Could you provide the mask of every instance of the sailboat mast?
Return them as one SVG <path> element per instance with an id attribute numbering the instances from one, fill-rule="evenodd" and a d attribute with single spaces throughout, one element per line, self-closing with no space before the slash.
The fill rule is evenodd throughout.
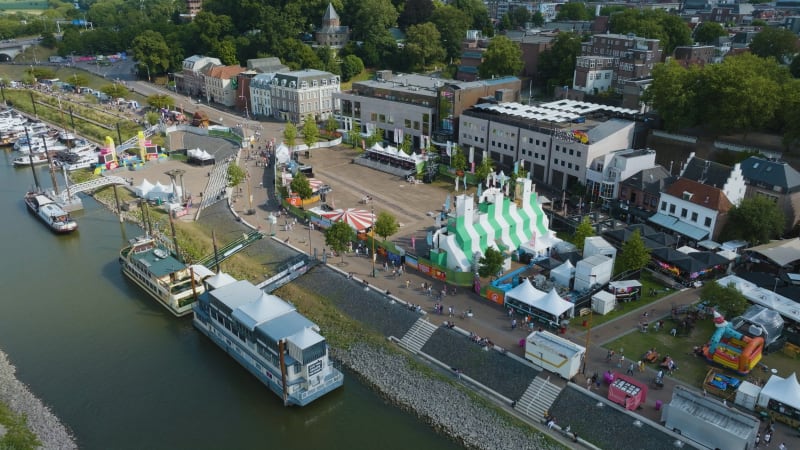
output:
<path id="1" fill-rule="evenodd" d="M 48 150 L 45 136 L 41 136 L 42 141 L 44 148 L 46 157 L 48 161 L 48 165 L 55 194 L 57 195 L 59 194 L 59 190 L 54 168 L 52 164 L 51 158 Z"/>
<path id="2" fill-rule="evenodd" d="M 32 143 L 28 131 L 28 127 L 24 126 L 25 135 L 26 137 L 29 149 L 28 158 L 30 166 L 32 171 L 37 193 L 41 189 L 40 185 L 33 161 L 32 156 L 33 151 L 32 148 Z"/>

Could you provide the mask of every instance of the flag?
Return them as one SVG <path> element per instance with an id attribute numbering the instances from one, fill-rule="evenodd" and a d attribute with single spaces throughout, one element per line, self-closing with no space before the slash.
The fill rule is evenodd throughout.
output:
<path id="1" fill-rule="evenodd" d="M 519 161 L 516 161 L 514 164 L 513 169 L 513 173 L 519 173 Z"/>
<path id="2" fill-rule="evenodd" d="M 469 163 L 474 163 L 474 147 L 472 146 L 470 146 L 469 155 L 468 159 Z"/>

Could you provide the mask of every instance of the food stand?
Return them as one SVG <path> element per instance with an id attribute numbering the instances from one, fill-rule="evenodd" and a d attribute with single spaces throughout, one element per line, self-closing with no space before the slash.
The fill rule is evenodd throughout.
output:
<path id="1" fill-rule="evenodd" d="M 633 378 L 617 373 L 615 373 L 613 382 L 609 385 L 608 399 L 615 403 L 622 405 L 625 408 L 632 411 L 635 410 L 646 401 L 647 391 L 647 386 L 641 382 Z"/>

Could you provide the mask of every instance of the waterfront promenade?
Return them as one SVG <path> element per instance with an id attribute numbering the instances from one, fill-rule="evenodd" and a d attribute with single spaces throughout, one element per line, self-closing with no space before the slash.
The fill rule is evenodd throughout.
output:
<path id="1" fill-rule="evenodd" d="M 312 151 L 312 158 L 303 162 L 313 164 L 315 177 L 333 186 L 335 207 L 375 208 L 376 213 L 385 209 L 395 214 L 402 224 L 397 241 L 408 241 L 408 234 L 416 234 L 418 240 L 424 238 L 426 228 L 434 224 L 427 211 L 438 211 L 447 192 L 443 188 L 427 185 L 412 185 L 390 175 L 351 164 L 352 151 L 341 148 L 337 150 L 321 149 Z M 512 331 L 507 311 L 464 288 L 457 288 L 455 296 L 449 292 L 440 302 L 445 308 L 445 315 L 434 314 L 433 307 L 437 301 L 420 288 L 422 283 L 433 283 L 434 292 L 440 291 L 443 284 L 412 270 L 398 276 L 383 270 L 383 260 L 379 258 L 375 264 L 376 277 L 372 277 L 373 264 L 370 258 L 350 253 L 342 258 L 336 257 L 327 261 L 330 265 L 357 278 L 365 280 L 375 289 L 392 294 L 406 302 L 419 305 L 427 314 L 428 320 L 437 325 L 452 319 L 458 327 L 490 339 L 498 346 L 518 356 L 524 356 L 520 342 L 530 331 L 521 327 Z M 247 157 L 247 151 L 241 151 L 238 163 L 245 168 L 249 176 L 248 186 L 229 191 L 229 206 L 243 221 L 267 234 L 274 232 L 276 240 L 284 241 L 299 251 L 320 253 L 324 245 L 324 235 L 318 230 L 312 230 L 300 223 L 287 230 L 284 224 L 287 219 L 284 215 L 273 228 L 268 224 L 268 215 L 281 210 L 274 196 L 273 168 L 257 163 L 257 159 Z M 627 315 L 592 328 L 585 374 L 602 373 L 606 370 L 618 370 L 615 362 L 606 362 L 606 351 L 602 345 L 630 332 L 637 332 L 641 314 L 646 310 L 651 318 L 668 317 L 673 304 L 685 304 L 697 301 L 698 290 L 677 291 L 637 310 L 633 305 Z M 666 376 L 664 390 L 649 390 L 647 403 L 637 413 L 660 424 L 661 412 L 655 409 L 655 402 L 669 403 L 676 381 Z M 573 320 L 574 325 L 567 330 L 566 337 L 581 345 L 587 344 L 587 330 L 580 325 L 581 320 Z M 208 179 L 204 172 L 190 179 L 187 189 L 192 192 L 202 190 Z M 656 371 L 649 367 L 645 372 L 633 375 L 650 386 Z M 358 203 L 365 192 L 375 199 L 371 206 Z M 573 380 L 581 387 L 585 386 L 585 377 L 581 373 Z M 467 309 L 473 310 L 473 317 L 466 319 L 459 317 Z M 603 385 L 595 394 L 607 396 L 607 388 Z M 455 317 L 449 318 L 447 308 L 454 307 Z M 162 173 L 164 167 L 154 166 Z M 775 439 L 781 439 L 780 430 Z"/>

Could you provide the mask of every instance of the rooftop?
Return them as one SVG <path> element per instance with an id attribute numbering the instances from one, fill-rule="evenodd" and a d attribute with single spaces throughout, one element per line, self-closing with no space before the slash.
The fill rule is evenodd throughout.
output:
<path id="1" fill-rule="evenodd" d="M 680 178 L 670 185 L 664 192 L 674 197 L 683 199 L 700 206 L 721 212 L 726 212 L 731 209 L 732 205 L 727 197 L 720 188 L 698 182 L 691 179 L 684 178 Z"/>
<path id="2" fill-rule="evenodd" d="M 631 187 L 635 189 L 654 194 L 664 191 L 675 179 L 663 166 L 656 166 L 652 168 L 642 170 L 622 181 L 622 185 Z"/>
<path id="3" fill-rule="evenodd" d="M 793 192 L 800 191 L 800 173 L 787 163 L 783 161 L 770 160 L 752 156 L 741 162 L 741 168 L 744 178 L 751 182 L 755 182 L 764 184 L 768 186 L 777 186 L 782 188 L 784 192 Z"/>
<path id="4" fill-rule="evenodd" d="M 719 188 L 721 189 L 727 182 L 732 172 L 732 168 L 728 166 L 708 160 L 698 158 L 692 154 L 682 172 L 681 177 Z"/>

